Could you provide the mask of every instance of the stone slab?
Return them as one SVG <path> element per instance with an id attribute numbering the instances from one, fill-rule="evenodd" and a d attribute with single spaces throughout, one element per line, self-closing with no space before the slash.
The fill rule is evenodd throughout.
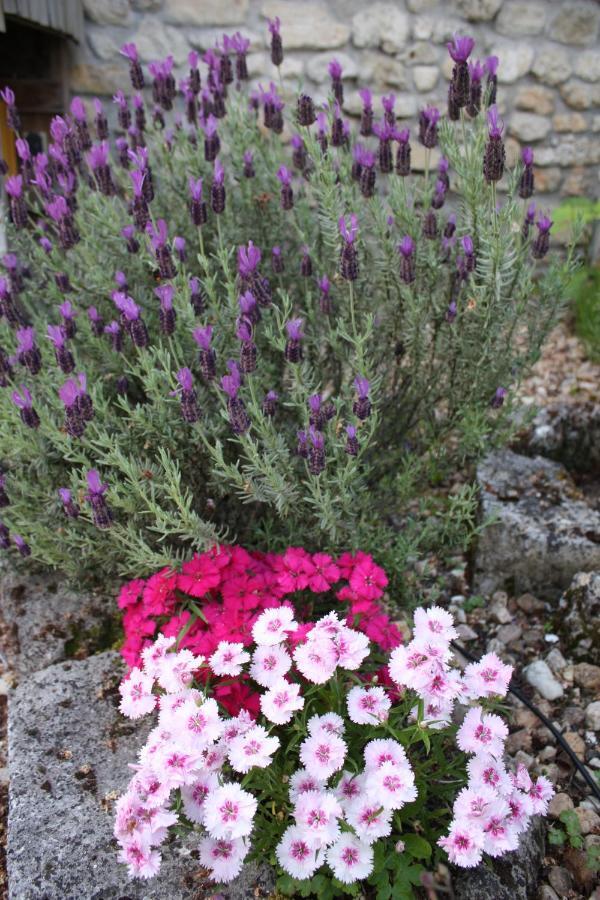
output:
<path id="1" fill-rule="evenodd" d="M 116 845 L 112 836 L 114 798 L 123 791 L 130 776 L 128 764 L 134 761 L 145 735 L 144 728 L 123 718 L 118 711 L 118 686 L 123 670 L 118 653 L 108 651 L 81 661 L 70 661 L 48 667 L 22 682 L 9 698 L 9 768 L 10 774 L 7 861 L 10 900 L 195 900 L 215 894 L 194 857 L 194 846 L 182 846 L 180 841 L 165 849 L 161 874 L 149 882 L 129 881 L 125 867 L 117 862 Z M 264 896 L 270 887 L 268 875 L 249 865 L 224 895 L 231 900 Z"/>
<path id="2" fill-rule="evenodd" d="M 65 587 L 59 574 L 24 574 L 5 568 L 0 573 L 0 642 L 5 659 L 3 663 L 18 679 L 72 656 L 85 655 L 107 648 L 118 635 L 117 606 L 111 598 L 88 592 L 74 592 Z"/>
<path id="3" fill-rule="evenodd" d="M 504 588 L 517 593 L 530 592 L 549 599 L 557 598 L 577 572 L 593 571 L 600 569 L 600 512 L 590 506 L 571 478 L 564 466 L 540 457 L 530 458 L 505 450 L 492 453 L 478 466 L 477 477 L 481 492 L 481 516 L 484 521 L 492 519 L 493 523 L 483 530 L 474 553 L 474 581 L 477 592 L 485 593 Z"/>

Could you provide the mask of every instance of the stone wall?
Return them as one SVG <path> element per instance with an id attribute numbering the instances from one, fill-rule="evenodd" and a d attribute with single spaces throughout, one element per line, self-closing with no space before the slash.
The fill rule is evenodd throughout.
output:
<path id="1" fill-rule="evenodd" d="M 185 74 L 188 51 L 207 49 L 225 31 L 241 30 L 251 41 L 249 69 L 252 80 L 265 80 L 275 77 L 269 58 L 266 17 L 280 16 L 286 57 L 282 68 L 285 84 L 293 92 L 301 81 L 316 98 L 325 98 L 328 87 L 327 64 L 334 56 L 342 63 L 346 87 L 345 110 L 351 116 L 361 109 L 357 88 L 368 85 L 376 95 L 395 92 L 397 115 L 412 120 L 422 105 L 435 102 L 443 108 L 452 65 L 444 44 L 456 31 L 476 36 L 476 57 L 494 53 L 500 57 L 498 104 L 507 123 L 507 155 L 511 164 L 524 143 L 535 149 L 537 191 L 549 207 L 565 196 L 598 196 L 600 152 L 600 5 L 594 0 L 408 0 L 365 4 L 355 0 L 136 0 L 83 0 L 86 16 L 86 44 L 72 50 L 70 73 L 72 91 L 85 95 L 109 95 L 120 86 L 128 88 L 127 67 L 118 54 L 121 44 L 134 40 L 144 62 L 172 54 L 181 76 Z"/>

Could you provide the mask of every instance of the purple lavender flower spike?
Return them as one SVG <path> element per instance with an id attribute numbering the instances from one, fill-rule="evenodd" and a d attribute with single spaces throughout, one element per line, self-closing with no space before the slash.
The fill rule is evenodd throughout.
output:
<path id="1" fill-rule="evenodd" d="M 242 373 L 249 374 L 255 371 L 257 367 L 257 348 L 253 338 L 251 323 L 243 319 L 237 324 L 236 335 L 241 342 L 240 357 L 240 369 Z"/>
<path id="2" fill-rule="evenodd" d="M 286 330 L 288 337 L 285 347 L 284 355 L 286 360 L 291 363 L 299 363 L 302 359 L 303 355 L 301 342 L 305 335 L 302 329 L 304 321 L 302 318 L 297 318 L 286 323 Z"/>
<path id="3" fill-rule="evenodd" d="M 248 247 L 242 246 L 238 247 L 237 257 L 238 269 L 238 273 L 243 280 L 249 280 L 254 276 L 261 260 L 261 252 L 259 248 L 255 246 L 252 241 L 248 241 Z"/>
<path id="4" fill-rule="evenodd" d="M 521 157 L 524 165 L 524 169 L 520 179 L 518 192 L 520 197 L 524 199 L 528 199 L 533 195 L 534 189 L 534 183 L 533 162 L 534 156 L 532 148 L 526 147 L 522 149 Z"/>
<path id="5" fill-rule="evenodd" d="M 186 239 L 180 236 L 175 236 L 173 240 L 173 249 L 176 255 L 180 262 L 185 262 L 186 258 Z"/>
<path id="6" fill-rule="evenodd" d="M 468 64 L 470 82 L 469 101 L 466 107 L 467 114 L 472 117 L 476 117 L 480 111 L 481 105 L 482 87 L 481 83 L 485 70 L 483 64 L 478 60 Z"/>
<path id="7" fill-rule="evenodd" d="M 62 322 L 66 337 L 71 339 L 75 336 L 77 329 L 75 319 L 78 314 L 69 301 L 65 301 L 58 307 L 63 321 Z"/>
<path id="8" fill-rule="evenodd" d="M 20 363 L 26 367 L 32 375 L 38 374 L 42 365 L 41 353 L 36 344 L 36 334 L 34 328 L 28 327 L 17 330 L 16 335 L 18 344 L 17 349 L 17 357 Z"/>
<path id="9" fill-rule="evenodd" d="M 20 118 L 16 106 L 16 98 L 13 90 L 9 87 L 6 87 L 0 91 L 0 96 L 6 105 L 7 107 L 7 119 L 8 127 L 15 132 L 19 132 L 21 128 Z"/>
<path id="10" fill-rule="evenodd" d="M 338 224 L 341 236 L 344 243 L 341 251 L 340 260 L 340 273 L 345 280 L 352 281 L 357 280 L 359 272 L 358 256 L 355 244 L 358 232 L 358 218 L 353 212 L 350 216 L 350 224 L 348 225 L 344 217 L 340 218 Z"/>
<path id="11" fill-rule="evenodd" d="M 496 56 L 489 56 L 484 63 L 484 67 L 487 74 L 487 92 L 486 99 L 488 108 L 492 106 L 496 103 L 497 89 L 497 72 L 499 64 L 499 58 Z"/>
<path id="12" fill-rule="evenodd" d="M 196 227 L 200 227 L 206 223 L 207 219 L 207 212 L 206 203 L 203 199 L 203 178 L 196 179 L 189 177 L 189 187 L 191 199 L 190 204 L 190 211 L 192 222 Z"/>
<path id="13" fill-rule="evenodd" d="M 221 384 L 222 388 L 227 395 L 227 404 L 230 422 L 234 434 L 241 435 L 247 432 L 250 427 L 251 423 L 243 401 L 238 395 L 240 384 L 240 379 L 238 374 L 229 374 L 221 378 Z"/>
<path id="14" fill-rule="evenodd" d="M 155 254 L 159 270 L 160 276 L 163 280 L 168 280 L 175 277 L 176 271 L 168 244 L 168 233 L 166 221 L 160 218 L 154 227 L 153 222 L 148 222 L 145 229 L 150 237 Z"/>
<path id="15" fill-rule="evenodd" d="M 193 379 L 192 374 L 189 368 L 185 367 L 178 371 L 176 376 L 179 383 L 180 387 L 177 391 L 171 392 L 174 395 L 181 394 L 181 415 L 185 422 L 192 423 L 197 422 L 201 417 L 201 411 L 198 404 L 197 395 L 193 385 Z"/>
<path id="16" fill-rule="evenodd" d="M 123 131 L 127 132 L 131 125 L 131 113 L 129 107 L 129 102 L 123 91 L 118 90 L 113 97 L 113 102 L 117 107 L 117 113 L 119 126 Z"/>
<path id="17" fill-rule="evenodd" d="M 243 173 L 245 178 L 255 178 L 254 160 L 253 153 L 250 149 L 243 152 Z"/>
<path id="18" fill-rule="evenodd" d="M 99 141 L 103 141 L 108 139 L 109 135 L 108 123 L 107 118 L 104 112 L 104 108 L 102 103 L 98 98 L 94 98 L 93 102 L 95 111 L 95 123 L 96 135 Z"/>
<path id="19" fill-rule="evenodd" d="M 371 415 L 371 403 L 369 398 L 370 384 L 366 378 L 358 376 L 354 381 L 354 386 L 357 394 L 357 398 L 353 403 L 353 411 L 359 420 L 365 420 Z"/>
<path id="20" fill-rule="evenodd" d="M 65 408 L 65 430 L 70 437 L 78 438 L 82 436 L 85 430 L 85 423 L 79 411 L 78 404 L 79 387 L 76 381 L 70 379 L 62 385 L 58 392 L 61 400 Z"/>
<path id="21" fill-rule="evenodd" d="M 83 373 L 78 373 L 77 378 L 77 397 L 76 404 L 77 410 L 84 422 L 91 421 L 94 417 L 94 411 L 92 399 L 87 390 L 87 376 Z"/>
<path id="22" fill-rule="evenodd" d="M 411 173 L 411 147 L 409 142 L 410 134 L 409 129 L 404 129 L 396 133 L 396 138 L 398 142 L 395 170 L 397 174 L 403 177 L 408 177 Z"/>
<path id="23" fill-rule="evenodd" d="M 328 72 L 331 78 L 332 90 L 336 102 L 341 106 L 343 105 L 344 95 L 342 77 L 342 67 L 340 63 L 337 59 L 333 59 L 328 66 Z"/>
<path id="24" fill-rule="evenodd" d="M 471 237 L 467 235 L 461 239 L 461 243 L 465 256 L 464 260 L 466 273 L 474 272 L 476 265 L 476 260 L 473 241 Z"/>
<path id="25" fill-rule="evenodd" d="M 448 323 L 451 324 L 453 323 L 456 317 L 457 313 L 457 303 L 453 300 L 449 305 L 446 312 L 445 318 Z"/>
<path id="26" fill-rule="evenodd" d="M 278 67 L 282 64 L 284 58 L 283 47 L 280 30 L 281 28 L 281 22 L 278 16 L 273 19 L 274 20 L 268 19 L 268 26 L 271 36 L 271 40 L 270 51 L 272 64 Z"/>
<path id="27" fill-rule="evenodd" d="M 31 394 L 25 385 L 21 385 L 14 391 L 11 396 L 12 401 L 19 410 L 21 419 L 26 426 L 35 429 L 39 427 L 40 421 L 38 414 L 33 407 Z"/>
<path id="28" fill-rule="evenodd" d="M 146 325 L 141 317 L 140 308 L 130 296 L 116 294 L 113 298 L 118 308 L 126 320 L 131 338 L 134 346 L 143 349 L 149 346 L 149 337 Z"/>
<path id="29" fill-rule="evenodd" d="M 9 530 L 5 524 L 1 519 L 0 522 L 0 548 L 5 549 L 10 549 L 10 534 Z"/>
<path id="30" fill-rule="evenodd" d="M 311 426 L 309 430 L 309 445 L 308 450 L 309 470 L 312 474 L 317 476 L 324 471 L 326 462 L 325 457 L 324 443 L 325 443 L 324 435 Z"/>
<path id="31" fill-rule="evenodd" d="M 303 430 L 297 431 L 297 449 L 296 451 L 299 456 L 306 459 L 308 458 L 307 433 Z"/>
<path id="32" fill-rule="evenodd" d="M 199 347 L 199 360 L 200 370 L 206 381 L 212 381 L 216 376 L 216 355 L 214 350 L 211 346 L 212 336 L 212 326 L 209 325 L 204 327 L 198 328 L 193 331 L 193 337 Z"/>
<path id="33" fill-rule="evenodd" d="M 452 102 L 459 110 L 464 107 L 469 103 L 470 93 L 470 75 L 467 60 L 474 46 L 474 39 L 468 36 L 461 37 L 455 34 L 453 40 L 447 44 L 450 55 L 455 64 L 453 69 L 451 87 Z"/>
<path id="34" fill-rule="evenodd" d="M 306 245 L 301 246 L 301 253 L 300 274 L 306 278 L 310 278 L 313 272 L 312 259 L 310 255 L 310 248 Z"/>
<path id="35" fill-rule="evenodd" d="M 21 535 L 15 533 L 13 536 L 13 540 L 20 554 L 24 558 L 28 558 L 31 554 L 31 548 L 22 537 Z"/>
<path id="36" fill-rule="evenodd" d="M 188 281 L 188 286 L 190 293 L 190 303 L 196 315 L 199 315 L 203 313 L 205 308 L 206 300 L 201 284 L 200 279 L 195 276 L 191 276 Z"/>
<path id="37" fill-rule="evenodd" d="M 56 361 L 61 371 L 67 374 L 71 373 L 75 367 L 74 357 L 66 345 L 67 337 L 64 326 L 58 326 L 48 325 L 47 330 L 48 336 L 54 346 Z"/>
<path id="38" fill-rule="evenodd" d="M 293 190 L 291 185 L 292 181 L 292 174 L 286 166 L 282 165 L 278 170 L 276 176 L 281 185 L 280 200 L 281 208 L 286 211 L 293 209 L 294 203 L 294 197 Z"/>
<path id="39" fill-rule="evenodd" d="M 400 276 L 402 281 L 406 284 L 412 284 L 415 280 L 416 276 L 415 261 L 415 246 L 414 242 L 410 236 L 406 235 L 402 239 L 398 245 L 398 250 L 400 254 Z"/>
<path id="40" fill-rule="evenodd" d="M 437 125 L 441 116 L 439 110 L 435 107 L 428 107 L 421 110 L 419 117 L 419 140 L 424 147 L 431 149 L 437 145 Z"/>
<path id="41" fill-rule="evenodd" d="M 5 489 L 6 487 L 6 476 L 0 472 L 0 508 L 7 508 L 10 504 L 10 499 Z"/>
<path id="42" fill-rule="evenodd" d="M 112 349 L 116 352 L 121 352 L 123 348 L 123 339 L 121 326 L 118 322 L 113 320 L 104 327 L 104 332 L 111 337 L 112 345 Z"/>
<path id="43" fill-rule="evenodd" d="M 297 103 L 297 121 L 300 126 L 309 127 L 315 122 L 316 118 L 315 106 L 312 98 L 307 94 L 300 94 Z"/>
<path id="44" fill-rule="evenodd" d="M 269 390 L 265 396 L 262 403 L 262 411 L 264 416 L 271 418 L 277 413 L 277 405 L 279 397 L 278 393 L 273 390 Z"/>
<path id="45" fill-rule="evenodd" d="M 11 219 L 16 229 L 22 229 L 27 225 L 28 215 L 27 207 L 23 193 L 23 179 L 21 175 L 16 175 L 7 177 L 4 182 L 5 191 L 9 198 Z"/>
<path id="46" fill-rule="evenodd" d="M 358 92 L 362 102 L 362 108 L 360 126 L 360 136 L 367 137 L 372 134 L 373 122 L 373 116 L 372 93 L 368 88 L 362 88 Z"/>
<path id="47" fill-rule="evenodd" d="M 140 64 L 136 45 L 133 43 L 125 43 L 119 52 L 129 60 L 130 68 L 130 77 L 133 88 L 139 91 L 144 88 L 144 75 Z"/>
<path id="48" fill-rule="evenodd" d="M 68 518 L 78 518 L 80 512 L 80 508 L 77 503 L 73 500 L 71 491 L 66 488 L 58 488 L 58 494 L 63 506 L 63 511 Z"/>
<path id="49" fill-rule="evenodd" d="M 347 436 L 345 448 L 346 455 L 356 457 L 359 452 L 359 445 L 357 435 L 357 431 L 355 427 L 351 425 L 349 425 L 345 428 Z"/>
<path id="50" fill-rule="evenodd" d="M 549 235 L 553 222 L 546 216 L 540 216 L 536 224 L 538 232 L 532 247 L 532 255 L 534 259 L 542 259 L 548 251 L 549 247 Z"/>
<path id="51" fill-rule="evenodd" d="M 165 284 L 155 289 L 154 293 L 160 299 L 159 323 L 161 332 L 166 335 L 171 335 L 175 332 L 176 318 L 176 314 L 173 305 L 174 287 L 169 284 Z"/>
<path id="52" fill-rule="evenodd" d="M 213 180 L 211 187 L 211 206 L 214 213 L 218 215 L 223 213 L 225 209 L 226 197 L 226 193 L 224 183 L 225 173 L 220 159 L 216 158 L 214 165 Z"/>
<path id="53" fill-rule="evenodd" d="M 393 127 L 396 121 L 395 108 L 396 97 L 392 92 L 390 95 L 382 97 L 382 104 L 384 111 L 384 120 L 386 124 Z"/>
<path id="54" fill-rule="evenodd" d="M 490 405 L 493 409 L 497 409 L 503 406 L 506 397 L 508 393 L 506 389 L 500 386 L 496 390 L 494 395 L 490 403 Z"/>
<path id="55" fill-rule="evenodd" d="M 112 178 L 109 162 L 109 146 L 107 141 L 92 146 L 88 154 L 88 162 L 93 172 L 99 189 L 102 194 L 106 196 L 112 196 L 115 192 L 115 187 Z"/>
<path id="56" fill-rule="evenodd" d="M 318 281 L 318 285 L 320 293 L 319 304 L 320 311 L 325 315 L 329 315 L 333 310 L 332 300 L 330 295 L 331 287 L 331 283 L 327 275 L 323 275 Z"/>
<path id="57" fill-rule="evenodd" d="M 271 260 L 272 270 L 274 274 L 282 274 L 285 268 L 282 254 L 281 247 L 277 246 L 274 246 L 271 251 Z"/>
<path id="58" fill-rule="evenodd" d="M 121 235 L 125 240 L 128 253 L 133 254 L 137 253 L 139 250 L 139 243 L 134 236 L 134 226 L 128 225 L 121 230 Z"/>
<path id="59" fill-rule="evenodd" d="M 107 529 L 112 525 L 113 517 L 112 513 L 108 506 L 104 495 L 108 489 L 108 485 L 101 481 L 98 471 L 94 469 L 87 472 L 87 477 L 88 491 L 86 495 L 86 499 L 89 503 L 92 509 L 92 515 L 95 526 L 101 529 Z"/>
<path id="60" fill-rule="evenodd" d="M 488 132 L 489 136 L 485 147 L 483 165 L 483 171 L 486 181 L 490 183 L 499 181 L 502 177 L 504 171 L 505 157 L 505 150 L 502 135 L 504 124 L 498 115 L 497 107 L 494 104 L 488 111 L 487 117 L 488 123 Z"/>

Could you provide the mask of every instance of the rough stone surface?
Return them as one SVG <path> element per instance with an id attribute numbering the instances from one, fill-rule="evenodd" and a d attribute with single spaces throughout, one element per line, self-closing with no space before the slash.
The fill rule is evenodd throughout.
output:
<path id="1" fill-rule="evenodd" d="M 519 88 L 515 97 L 515 107 L 524 110 L 542 115 L 547 115 L 554 111 L 555 105 L 554 92 L 548 88 L 543 87 L 539 85 Z"/>
<path id="2" fill-rule="evenodd" d="M 545 138 L 551 128 L 551 121 L 543 116 L 531 113 L 515 112 L 512 116 L 509 125 L 509 131 L 522 141 L 536 141 Z"/>
<path id="3" fill-rule="evenodd" d="M 600 701 L 595 701 L 586 706 L 585 717 L 586 727 L 593 731 L 600 731 Z"/>
<path id="4" fill-rule="evenodd" d="M 248 0 L 199 0 L 169 0 L 165 5 L 165 20 L 171 24 L 184 25 L 233 25 L 243 23 L 248 9 Z"/>
<path id="5" fill-rule="evenodd" d="M 503 5 L 495 23 L 496 30 L 501 34 L 513 37 L 519 37 L 539 35 L 544 31 L 547 4 L 540 2 L 528 2 L 528 0 L 510 0 Z"/>
<path id="6" fill-rule="evenodd" d="M 474 577 L 477 591 L 482 593 L 506 586 L 517 592 L 531 591 L 541 596 L 555 597 L 568 586 L 576 572 L 600 569 L 600 513 L 588 505 L 563 466 L 540 457 L 530 459 L 510 451 L 499 451 L 489 455 L 478 468 L 478 481 L 481 488 L 481 513 L 483 519 L 496 518 L 496 522 L 483 531 L 475 554 Z"/>
<path id="7" fill-rule="evenodd" d="M 584 572 L 576 574 L 568 589 L 560 600 L 559 607 L 564 612 L 560 625 L 560 631 L 572 656 L 576 659 L 583 659 L 594 664 L 600 664 L 600 572 Z"/>
<path id="8" fill-rule="evenodd" d="M 152 16 L 145 16 L 135 34 L 134 38 L 141 60 L 150 61 L 172 55 L 176 65 L 183 65 L 186 61 L 190 47 L 184 30 L 164 25 L 159 19 Z"/>
<path id="9" fill-rule="evenodd" d="M 413 78 L 416 89 L 422 92 L 431 91 L 435 86 L 439 77 L 439 70 L 437 66 L 415 66 L 413 70 Z"/>
<path id="10" fill-rule="evenodd" d="M 566 132 L 578 133 L 586 130 L 588 126 L 587 121 L 581 113 L 563 113 L 553 116 L 552 125 L 554 130 L 561 133 Z"/>
<path id="11" fill-rule="evenodd" d="M 128 763 L 134 760 L 145 732 L 120 716 L 117 707 L 117 685 L 123 671 L 117 654 L 109 651 L 83 661 L 58 664 L 35 674 L 15 690 L 9 705 L 9 765 L 10 769 L 9 820 L 7 856 L 10 900 L 184 900 L 191 900 L 211 893 L 188 846 L 178 843 L 165 850 L 161 874 L 151 883 L 128 881 L 125 867 L 118 863 L 112 833 L 113 799 L 124 789 L 130 775 Z M 256 883 L 261 877 L 254 868 L 248 868 L 225 894 L 236 900 L 253 896 Z"/>
<path id="12" fill-rule="evenodd" d="M 543 82 L 554 86 L 567 80 L 572 73 L 572 67 L 569 56 L 566 50 L 560 47 L 547 47 L 537 52 L 532 67 L 532 72 L 537 78 Z"/>
<path id="13" fill-rule="evenodd" d="M 318 54 L 310 58 L 306 66 L 306 71 L 309 77 L 314 81 L 318 83 L 329 82 L 330 78 L 328 71 L 328 66 L 334 57 L 342 65 L 343 79 L 352 78 L 356 78 L 358 74 L 358 68 L 356 63 L 353 58 L 346 54 L 338 51 L 333 58 L 331 53 L 326 53 Z"/>
<path id="14" fill-rule="evenodd" d="M 535 895 L 539 871 L 543 860 L 545 840 L 543 823 L 535 816 L 528 831 L 521 836 L 520 844 L 517 850 L 491 862 L 491 867 L 482 866 L 472 869 L 455 870 L 453 877 L 453 887 L 457 900 L 531 900 Z"/>
<path id="15" fill-rule="evenodd" d="M 335 48 L 343 46 L 350 39 L 350 28 L 344 23 L 335 19 L 329 13 L 326 7 L 318 3 L 306 2 L 301 4 L 284 2 L 280 0 L 269 0 L 263 6 L 261 12 L 264 17 L 271 19 L 279 17 L 282 23 L 282 33 L 284 37 L 284 44 L 287 49 L 299 49 L 303 48 L 320 49 Z"/>
<path id="16" fill-rule="evenodd" d="M 119 63 L 113 63 L 101 65 L 80 62 L 71 66 L 69 70 L 69 84 L 74 94 L 85 94 L 111 96 L 123 86 L 123 66 Z"/>
<path id="17" fill-rule="evenodd" d="M 566 104 L 574 109 L 585 110 L 600 105 L 600 85 L 589 84 L 573 79 L 562 85 L 560 89 L 560 93 Z"/>
<path id="18" fill-rule="evenodd" d="M 410 22 L 408 16 L 395 5 L 384 3 L 375 3 L 354 15 L 352 22 L 352 39 L 355 46 L 360 47 L 381 47 L 387 52 L 394 52 L 403 48 L 407 43 L 410 33 Z"/>
<path id="19" fill-rule="evenodd" d="M 583 3 L 561 3 L 559 13 L 552 19 L 549 30 L 549 37 L 562 43 L 578 45 L 590 45 L 595 42 L 598 29 L 599 16 L 597 4 L 589 2 Z"/>
<path id="20" fill-rule="evenodd" d="M 123 25 L 128 24 L 131 20 L 131 13 L 128 0 L 83 0 L 83 6 L 86 16 L 92 21 L 101 25 Z"/>
<path id="21" fill-rule="evenodd" d="M 551 701 L 558 699 L 563 695 L 564 691 L 561 685 L 554 676 L 552 671 L 546 662 L 542 660 L 536 660 L 524 669 L 524 674 L 529 684 L 531 684 L 544 699 Z"/>
<path id="22" fill-rule="evenodd" d="M 64 587 L 56 576 L 48 575 L 23 577 L 14 572 L 3 572 L 0 581 L 0 616 L 7 638 L 2 647 L 9 667 L 20 679 L 52 664 L 61 661 L 83 649 L 93 652 L 101 646 L 110 643 L 110 623 L 106 624 L 110 611 L 110 600 L 96 595 L 76 594 Z"/>
<path id="23" fill-rule="evenodd" d="M 456 6 L 459 12 L 463 14 L 469 21 L 479 22 L 488 21 L 494 18 L 494 17 L 502 5 L 503 0 L 456 0 Z"/>
<path id="24" fill-rule="evenodd" d="M 539 454 L 562 463 L 570 470 L 583 473 L 600 471 L 600 404 L 589 402 L 580 404 L 566 403 L 551 404 L 540 410 L 529 427 L 520 437 L 517 443 L 519 450 L 531 454 Z"/>
<path id="25" fill-rule="evenodd" d="M 365 50 L 362 54 L 360 72 L 361 81 L 374 84 L 379 83 L 401 89 L 409 88 L 409 77 L 405 66 L 399 58 Z"/>
<path id="26" fill-rule="evenodd" d="M 534 57 L 534 50 L 531 44 L 522 42 L 518 43 L 512 42 L 510 43 L 495 44 L 492 49 L 491 53 L 498 56 L 501 60 L 498 72 L 498 81 L 502 84 L 512 84 L 529 72 L 533 63 Z"/>
<path id="27" fill-rule="evenodd" d="M 121 47 L 125 41 L 125 38 L 117 34 L 115 30 L 106 29 L 99 26 L 90 26 L 86 32 L 88 41 L 95 55 L 105 61 L 117 59 Z"/>
<path id="28" fill-rule="evenodd" d="M 574 61 L 574 74 L 578 77 L 586 81 L 596 82 L 600 80 L 600 50 L 597 48 L 593 50 L 587 50 L 576 54 Z"/>

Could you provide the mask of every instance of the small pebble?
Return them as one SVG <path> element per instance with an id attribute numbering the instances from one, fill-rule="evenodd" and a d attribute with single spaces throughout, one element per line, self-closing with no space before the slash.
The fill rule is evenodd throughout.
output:
<path id="1" fill-rule="evenodd" d="M 565 793 L 556 793 L 550 802 L 548 810 L 548 816 L 552 819 L 558 819 L 561 813 L 565 811 L 574 809 L 574 805 L 573 801 L 569 795 Z"/>
<path id="2" fill-rule="evenodd" d="M 586 727 L 593 731 L 600 731 L 600 700 L 591 703 L 586 707 L 585 714 Z"/>
<path id="3" fill-rule="evenodd" d="M 556 679 L 547 663 L 542 660 L 537 660 L 524 669 L 524 673 L 527 680 L 546 700 L 555 700 L 563 696 L 564 691 L 561 685 Z"/>
<path id="4" fill-rule="evenodd" d="M 550 868 L 547 878 L 550 884 L 560 897 L 566 897 L 571 888 L 572 882 L 572 878 L 568 870 L 560 866 L 554 866 Z"/>

